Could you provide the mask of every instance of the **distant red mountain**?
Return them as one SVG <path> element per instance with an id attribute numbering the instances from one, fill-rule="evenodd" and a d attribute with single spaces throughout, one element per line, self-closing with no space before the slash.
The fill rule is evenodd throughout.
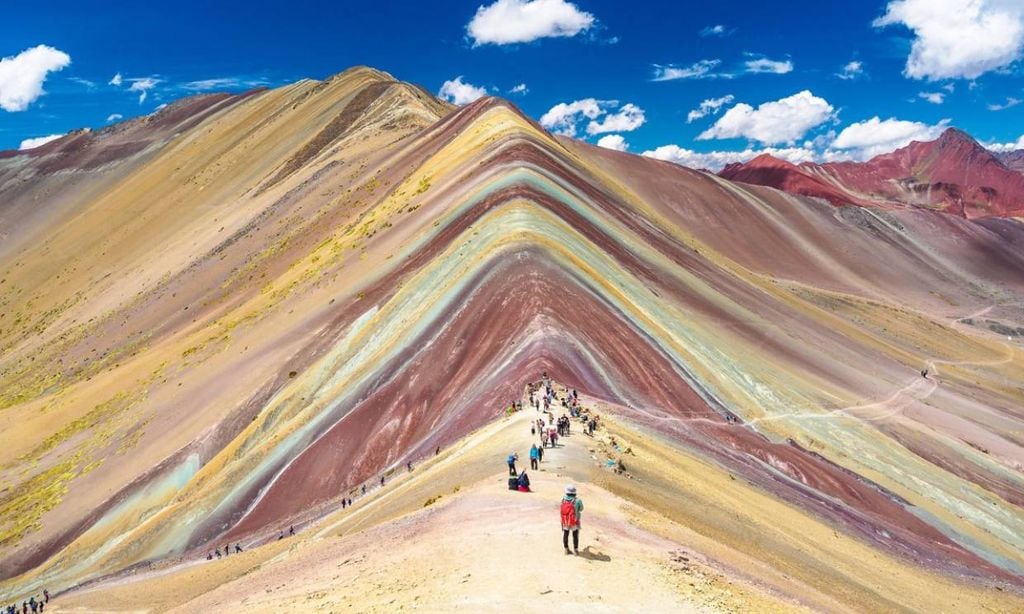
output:
<path id="1" fill-rule="evenodd" d="M 1005 165 L 1012 170 L 1020 172 L 1024 172 L 1024 149 L 1019 150 L 999 153 L 994 154 Z"/>
<path id="2" fill-rule="evenodd" d="M 1008 163 L 983 147 L 969 135 L 957 129 L 949 128 L 936 141 L 912 143 L 891 153 L 880 155 L 865 162 L 803 163 L 796 165 L 764 154 L 748 162 L 728 165 L 718 174 L 726 179 L 773 187 L 796 194 L 820 197 L 838 205 L 852 204 L 866 206 L 891 207 L 913 206 L 941 210 L 968 218 L 1024 215 L 1024 174 L 1012 169 L 1024 166 L 1024 155 L 1004 156 Z"/>

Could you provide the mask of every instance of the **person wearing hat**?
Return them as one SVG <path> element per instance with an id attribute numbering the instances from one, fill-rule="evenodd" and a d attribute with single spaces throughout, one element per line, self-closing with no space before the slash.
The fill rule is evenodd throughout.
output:
<path id="1" fill-rule="evenodd" d="M 574 553 L 578 555 L 579 535 L 580 522 L 583 509 L 582 500 L 577 496 L 576 487 L 570 483 L 565 490 L 565 494 L 561 503 L 560 513 L 563 538 L 563 546 L 567 555 Z M 570 531 L 572 532 L 573 542 L 573 550 L 570 551 L 568 541 Z"/>

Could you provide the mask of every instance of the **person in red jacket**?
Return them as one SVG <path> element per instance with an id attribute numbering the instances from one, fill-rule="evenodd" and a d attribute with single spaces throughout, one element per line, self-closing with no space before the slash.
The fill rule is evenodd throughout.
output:
<path id="1" fill-rule="evenodd" d="M 564 496 L 561 503 L 560 513 L 563 538 L 563 546 L 566 554 L 579 554 L 579 533 L 581 517 L 583 509 L 583 504 L 581 499 L 577 496 L 576 487 L 570 484 L 566 487 Z M 570 531 L 572 532 L 573 542 L 573 550 L 570 552 L 568 541 Z"/>

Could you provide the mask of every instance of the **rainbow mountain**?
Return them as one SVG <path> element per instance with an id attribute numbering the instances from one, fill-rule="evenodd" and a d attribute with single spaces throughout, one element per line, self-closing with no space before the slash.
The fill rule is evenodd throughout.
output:
<path id="1" fill-rule="evenodd" d="M 749 609 L 1015 609 L 1024 588 L 1024 224 L 1001 215 L 974 219 L 930 209 L 842 206 L 551 135 L 506 101 L 487 97 L 458 109 L 381 71 L 359 67 L 323 81 L 306 80 L 276 89 L 188 98 L 152 115 L 0 157 L 0 593 L 15 600 L 43 588 L 96 609 L 200 607 L 232 583 L 261 581 L 261 566 L 291 555 L 277 543 L 284 526 L 314 527 L 301 540 L 354 539 L 373 530 L 433 535 L 419 523 L 457 510 L 474 484 L 502 491 L 508 440 L 504 409 L 545 373 L 599 409 L 617 438 L 558 466 L 559 475 L 618 497 L 634 513 L 633 524 L 669 543 L 688 543 L 702 563 L 743 590 Z M 247 568 L 205 568 L 209 586 L 188 577 L 211 549 L 245 542 Z M 604 456 L 621 454 L 628 440 L 628 478 L 606 470 Z M 637 556 L 660 560 L 670 548 L 637 538 Z M 338 506 L 372 486 L 358 517 Z M 448 486 L 442 507 L 421 508 L 440 483 Z M 521 456 L 530 444 L 523 421 L 516 444 Z M 132 600 L 117 593 L 129 581 L 141 582 Z M 406 482 L 377 489 L 381 475 Z M 427 609 L 455 605 L 436 595 Z M 400 478 L 409 462 L 422 469 Z"/>

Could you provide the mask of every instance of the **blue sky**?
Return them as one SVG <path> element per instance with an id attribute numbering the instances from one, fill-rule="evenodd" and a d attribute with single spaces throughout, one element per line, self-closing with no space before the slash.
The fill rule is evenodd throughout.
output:
<path id="1" fill-rule="evenodd" d="M 153 112 L 159 105 L 203 89 L 239 91 L 257 84 L 278 85 L 304 77 L 323 78 L 355 64 L 368 64 L 436 92 L 458 76 L 467 87 L 446 89 L 466 96 L 482 90 L 507 97 L 553 129 L 614 146 L 695 165 L 712 165 L 768 149 L 790 159 L 862 158 L 915 138 L 933 138 L 946 124 L 960 127 L 986 143 L 1016 144 L 1024 130 L 1024 78 L 1024 3 L 1019 0 L 744 1 L 647 3 L 595 0 L 495 0 L 375 3 L 222 1 L 178 2 L 17 2 L 5 7 L 0 36 L 0 114 L 0 149 L 15 148 L 25 139 L 56 134 Z M 33 97 L 30 80 L 41 73 L 43 93 Z M 51 48 L 28 59 L 18 55 L 41 45 Z M 510 92 L 521 83 L 527 92 Z M 120 73 L 120 86 L 109 83 Z"/>

